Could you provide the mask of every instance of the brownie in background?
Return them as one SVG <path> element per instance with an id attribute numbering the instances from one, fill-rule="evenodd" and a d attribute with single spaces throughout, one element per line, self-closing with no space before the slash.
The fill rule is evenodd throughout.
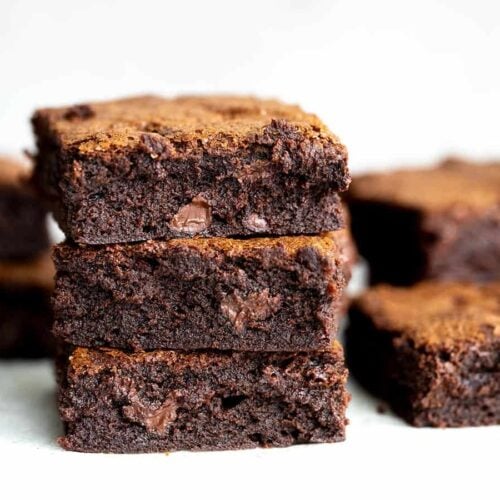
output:
<path id="1" fill-rule="evenodd" d="M 415 426 L 456 427 L 500 424 L 500 283 L 482 285 L 436 282 L 424 282 L 409 288 L 380 285 L 370 289 L 353 302 L 350 312 L 350 324 L 346 333 L 346 356 L 349 369 L 362 384 L 376 395 L 387 400 L 395 411 Z"/>
<path id="2" fill-rule="evenodd" d="M 448 159 L 433 169 L 408 170 L 364 175 L 355 178 L 347 197 L 352 219 L 352 232 L 360 254 L 365 257 L 370 266 L 370 275 L 372 283 L 384 282 L 396 285 L 408 285 L 427 279 L 483 282 L 500 280 L 500 163 L 475 163 L 457 159 Z"/>
<path id="3" fill-rule="evenodd" d="M 261 100 L 249 97 L 213 96 L 167 99 L 151 95 L 113 101 L 39 110 L 32 118 L 38 146 L 35 181 L 52 207 L 55 217 L 67 237 L 78 243 L 94 244 L 123 243 L 150 239 L 207 236 L 314 234 L 343 227 L 344 223 L 339 193 L 347 190 L 350 180 L 347 164 L 347 149 L 316 116 L 303 112 L 300 108 L 271 100 Z"/>
<path id="4" fill-rule="evenodd" d="M 28 183 L 29 167 L 21 162 L 5 157 L 0 157 L 0 259 L 29 259 L 46 252 L 49 246 L 49 240 L 45 221 L 46 211 Z"/>
<path id="5" fill-rule="evenodd" d="M 50 331 L 52 322 L 50 296 L 53 288 L 54 272 L 51 257 L 47 254 L 28 261 L 0 261 L 0 358 L 36 358 L 50 355 L 53 351 L 53 343 Z"/>

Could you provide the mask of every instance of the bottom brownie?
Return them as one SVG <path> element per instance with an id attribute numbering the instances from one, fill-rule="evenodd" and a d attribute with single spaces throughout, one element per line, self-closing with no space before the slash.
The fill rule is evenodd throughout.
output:
<path id="1" fill-rule="evenodd" d="M 52 318 L 50 298 L 53 282 L 53 269 L 50 257 L 46 256 L 31 261 L 15 262 L 0 262 L 0 358 L 34 358 L 47 356 L 52 353 L 53 342 L 50 332 Z"/>
<path id="2" fill-rule="evenodd" d="M 59 399 L 60 413 L 67 434 L 58 441 L 67 450 L 89 452 L 152 452 L 182 450 L 215 450 L 279 446 L 301 443 L 335 442 L 344 440 L 346 420 L 345 413 L 349 397 L 345 387 L 347 375 L 340 345 L 335 343 L 329 351 L 313 353 L 259 353 L 203 351 L 155 351 L 143 353 L 127 354 L 117 350 L 77 348 L 65 359 L 59 372 L 60 382 Z"/>
<path id="3" fill-rule="evenodd" d="M 386 286 L 377 286 L 368 291 L 354 302 L 350 312 L 350 323 L 346 336 L 346 354 L 348 366 L 355 377 L 369 390 L 388 401 L 396 412 L 414 426 L 455 427 L 500 424 L 500 287 L 497 283 L 487 286 L 425 282 L 411 288 L 397 288 Z"/>

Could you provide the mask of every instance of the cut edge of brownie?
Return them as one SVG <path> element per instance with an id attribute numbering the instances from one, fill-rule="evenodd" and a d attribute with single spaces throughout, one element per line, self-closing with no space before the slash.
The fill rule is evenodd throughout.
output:
<path id="1" fill-rule="evenodd" d="M 135 244 L 78 247 L 72 243 L 55 246 L 54 256 L 57 268 L 56 289 L 53 299 L 55 318 L 53 333 L 59 339 L 72 344 L 90 347 L 104 346 L 130 350 L 173 349 L 229 349 L 243 351 L 315 350 L 328 348 L 336 332 L 344 291 L 350 277 L 353 254 L 348 233 L 341 231 L 313 237 L 292 237 L 233 240 L 215 238 L 186 240 L 158 240 Z"/>
<path id="2" fill-rule="evenodd" d="M 51 333 L 52 317 L 50 303 L 50 293 L 40 288 L 9 288 L 0 284 L 0 359 L 29 359 L 47 357 L 53 354 L 54 344 Z"/>
<path id="3" fill-rule="evenodd" d="M 243 99 L 238 113 L 224 108 L 221 117 L 228 113 L 230 124 L 225 127 L 216 110 L 209 112 L 210 120 L 193 128 L 193 122 L 182 115 L 176 127 L 145 126 L 134 113 L 125 123 L 119 139 L 111 132 L 85 133 L 102 120 L 109 126 L 114 120 L 123 121 L 117 114 L 105 109 L 121 104 L 111 103 L 85 105 L 89 112 L 82 115 L 70 113 L 72 108 L 41 110 L 33 118 L 39 149 L 35 179 L 37 185 L 51 202 L 56 218 L 67 236 L 80 243 L 99 244 L 167 237 L 256 235 L 263 234 L 310 234 L 340 228 L 344 225 L 338 192 L 347 189 L 350 181 L 345 147 L 314 117 L 300 112 L 298 123 L 290 119 L 296 112 L 283 112 L 289 119 L 273 119 L 259 101 Z M 124 101 L 134 108 L 140 100 Z M 249 125 L 246 120 L 247 107 L 252 118 Z M 288 106 L 277 104 L 278 108 L 288 110 Z M 211 122 L 214 112 L 219 121 Z M 198 98 L 194 103 L 204 109 Z M 189 100 L 179 100 L 189 107 Z M 110 116 L 99 118 L 101 112 Z M 64 140 L 68 134 L 73 140 Z"/>
<path id="4" fill-rule="evenodd" d="M 426 239 L 420 230 L 422 218 L 421 214 L 415 210 L 378 202 L 367 202 L 351 200 L 349 206 L 352 235 L 359 253 L 365 258 L 369 265 L 369 278 L 371 284 L 384 283 L 389 283 L 400 286 L 410 285 L 424 278 L 427 266 Z M 380 226 L 381 220 L 386 222 Z"/>
<path id="5" fill-rule="evenodd" d="M 500 235 L 500 205 L 472 216 L 458 216 L 454 213 L 429 214 L 410 208 L 374 201 L 354 201 L 350 203 L 352 234 L 361 255 L 365 257 L 370 265 L 370 280 L 371 284 L 386 283 L 401 286 L 407 286 L 425 280 L 484 282 L 500 280 Z M 383 225 L 377 223 L 381 220 L 385 221 Z"/>

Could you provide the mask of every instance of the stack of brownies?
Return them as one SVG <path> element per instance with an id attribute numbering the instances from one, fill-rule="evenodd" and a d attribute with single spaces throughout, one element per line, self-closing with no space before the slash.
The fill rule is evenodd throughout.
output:
<path id="1" fill-rule="evenodd" d="M 28 184 L 29 168 L 26 164 L 1 156 L 0 161 L 0 358 L 21 357 L 38 357 L 47 355 L 51 349 L 50 334 L 50 296 L 53 285 L 53 268 L 49 253 L 49 241 L 45 221 L 46 212 Z"/>
<path id="2" fill-rule="evenodd" d="M 66 449 L 83 451 L 134 452 L 188 449 L 228 449 L 344 440 L 348 398 L 343 352 L 335 338 L 352 256 L 339 195 L 349 184 L 346 149 L 316 117 L 278 102 L 234 97 L 188 97 L 169 100 L 150 96 L 36 112 L 33 121 L 39 147 L 35 178 L 68 240 L 55 248 L 56 280 L 53 333 L 61 343 L 58 365 L 60 412 L 67 434 L 59 441 Z"/>

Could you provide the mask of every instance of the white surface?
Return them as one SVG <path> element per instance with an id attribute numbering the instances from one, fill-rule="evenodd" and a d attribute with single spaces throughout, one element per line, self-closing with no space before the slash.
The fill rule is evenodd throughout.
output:
<path id="1" fill-rule="evenodd" d="M 299 498 L 310 499 L 337 498 L 446 498 L 498 498 L 498 447 L 500 443 L 500 427 L 465 429 L 414 429 L 390 414 L 377 414 L 375 401 L 356 387 L 351 387 L 353 399 L 349 411 L 350 423 L 346 442 L 337 444 L 300 446 L 284 449 L 202 453 L 182 453 L 143 455 L 97 455 L 66 452 L 57 447 L 55 440 L 61 431 L 55 409 L 54 386 L 51 367 L 48 362 L 4 363 L 0 363 L 0 434 L 1 472 L 0 491 L 12 493 L 1 498 L 25 498 L 45 492 L 52 498 L 71 500 L 78 498 L 105 498 L 106 493 L 112 494 L 111 498 L 249 498 L 264 499 Z"/>
<path id="2" fill-rule="evenodd" d="M 278 0 L 174 2 L 133 1 L 1 0 L 0 9 L 0 151 L 16 152 L 32 145 L 28 119 L 35 107 L 114 97 L 131 93 L 246 92 L 297 102 L 320 115 L 348 146 L 353 170 L 432 160 L 447 153 L 463 153 L 481 157 L 500 156 L 498 117 L 500 113 L 500 2 L 494 0 L 336 1 Z M 53 442 L 60 431 L 54 407 L 52 381 L 48 364 L 0 363 L 0 498 L 22 498 L 21 492 L 44 498 L 103 498 L 106 491 L 114 498 L 224 498 L 380 498 L 498 498 L 500 427 L 448 430 L 413 429 L 392 416 L 376 414 L 374 401 L 353 388 L 347 442 L 335 445 L 304 446 L 282 450 L 136 456 L 105 456 L 64 453 Z"/>

